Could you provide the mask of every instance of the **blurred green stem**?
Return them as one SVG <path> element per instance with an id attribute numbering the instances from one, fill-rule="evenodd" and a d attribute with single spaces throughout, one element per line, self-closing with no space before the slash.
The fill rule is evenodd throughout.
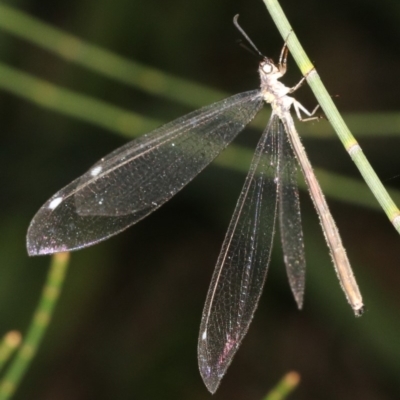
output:
<path id="1" fill-rule="evenodd" d="M 17 331 L 11 331 L 6 333 L 3 338 L 0 344 L 0 372 L 4 366 L 18 347 L 19 347 L 22 338 L 20 333 Z"/>
<path id="2" fill-rule="evenodd" d="M 158 70 L 124 58 L 98 46 L 90 44 L 34 18 L 18 10 L 0 2 L 0 28 L 20 38 L 35 44 L 65 59 L 123 83 L 163 97 L 183 103 L 193 107 L 198 107 L 210 101 L 217 101 L 226 94 L 213 89 L 205 88 L 201 85 L 166 74 Z M 188 92 L 192 96 L 187 96 Z"/>
<path id="3" fill-rule="evenodd" d="M 11 398 L 15 392 L 24 374 L 35 355 L 46 330 L 52 317 L 54 309 L 60 294 L 67 270 L 69 258 L 69 253 L 58 253 L 52 257 L 52 261 L 46 282 L 39 303 L 35 312 L 24 341 L 11 365 L 9 367 L 0 383 L 0 400 L 7 400 Z"/>
<path id="4" fill-rule="evenodd" d="M 286 399 L 289 394 L 297 387 L 300 381 L 300 375 L 296 372 L 288 372 L 281 380 L 267 395 L 263 400 L 282 400 Z"/>
<path id="5" fill-rule="evenodd" d="M 161 122 L 144 117 L 134 112 L 122 109 L 100 100 L 68 90 L 10 67 L 0 62 L 0 87 L 10 92 L 34 103 L 38 105 L 73 117 L 119 133 L 129 137 L 136 136 L 140 132 L 142 133 L 153 129 L 161 124 Z"/>

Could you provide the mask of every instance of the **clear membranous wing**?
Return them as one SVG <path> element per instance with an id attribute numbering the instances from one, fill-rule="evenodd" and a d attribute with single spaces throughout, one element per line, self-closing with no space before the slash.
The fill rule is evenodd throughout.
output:
<path id="1" fill-rule="evenodd" d="M 279 186 L 279 226 L 283 252 L 289 283 L 299 309 L 302 309 L 305 286 L 305 272 L 306 266 L 305 259 L 303 233 L 301 222 L 301 216 L 299 196 L 297 184 L 297 170 L 298 162 L 295 156 L 287 134 L 281 119 L 278 123 L 279 157 L 279 171 L 278 176 Z"/>
<path id="2" fill-rule="evenodd" d="M 278 147 L 279 117 L 273 115 L 257 146 L 252 163 L 229 226 L 213 276 L 202 315 L 198 346 L 198 355 L 200 372 L 207 387 L 212 393 L 216 390 L 221 380 L 249 327 L 262 291 L 268 267 L 273 240 L 277 202 L 277 189 Z"/>
<path id="3" fill-rule="evenodd" d="M 27 237 L 27 248 L 30 255 L 45 254 L 82 248 L 96 243 L 120 232 L 143 218 L 161 206 L 187 184 L 200 172 L 228 145 L 256 114 L 262 106 L 263 99 L 258 89 L 236 95 L 196 111 L 163 126 L 138 139 L 131 142 L 114 151 L 94 165 L 88 172 L 65 187 L 44 204 L 32 220 Z"/>

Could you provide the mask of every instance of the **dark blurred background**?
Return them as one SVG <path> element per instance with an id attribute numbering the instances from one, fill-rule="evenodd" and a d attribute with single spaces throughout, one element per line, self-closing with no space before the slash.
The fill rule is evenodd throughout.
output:
<path id="1" fill-rule="evenodd" d="M 73 253 L 65 286 L 52 323 L 37 356 L 14 399 L 210 399 L 198 373 L 196 349 L 201 312 L 218 253 L 245 175 L 212 165 L 169 203 L 131 229 L 97 246 Z M 400 399 L 400 299 L 399 236 L 382 211 L 328 199 L 363 294 L 367 312 L 356 320 L 337 281 L 315 212 L 306 192 L 301 193 L 308 270 L 304 311 L 298 312 L 286 280 L 278 234 L 266 286 L 251 328 L 214 398 L 259 400 L 288 370 L 300 372 L 302 382 L 291 399 Z M 258 87 L 257 60 L 237 45 L 238 34 L 231 21 L 238 12 L 242 25 L 264 54 L 277 58 L 283 42 L 262 1 L 218 0 L 188 1 L 89 0 L 71 1 L 28 0 L 4 2 L 42 21 L 124 57 L 141 62 L 174 75 L 234 94 Z M 50 257 L 28 258 L 25 248 L 25 234 L 33 214 L 53 194 L 127 139 L 101 128 L 46 109 L 1 90 L 0 95 L 1 144 L 0 149 L 0 307 L 1 335 L 10 329 L 27 330 L 49 267 Z M 299 1 L 281 0 L 281 5 L 308 55 L 315 62 L 322 79 L 343 113 L 397 112 L 399 108 L 400 34 L 400 3 L 396 0 L 307 0 Z M 189 112 L 191 108 L 144 93 L 68 62 L 28 42 L 0 30 L 1 62 L 65 88 L 166 121 Z M 386 187 L 400 188 L 399 135 L 385 136 L 378 129 L 374 137 L 357 138 Z M 303 139 L 313 165 L 359 179 L 359 174 L 337 138 L 328 139 Z M 316 103 L 307 86 L 295 95 L 309 109 Z M 301 76 L 292 58 L 285 82 L 292 86 Z M 239 142 L 253 149 L 261 132 L 242 134 Z"/>

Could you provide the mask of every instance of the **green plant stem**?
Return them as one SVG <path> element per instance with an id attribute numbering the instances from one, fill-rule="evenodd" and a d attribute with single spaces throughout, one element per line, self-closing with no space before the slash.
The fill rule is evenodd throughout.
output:
<path id="1" fill-rule="evenodd" d="M 282 400 L 286 399 L 289 394 L 297 387 L 300 381 L 300 375 L 296 372 L 288 372 L 281 380 L 267 395 L 263 400 Z"/>
<path id="2" fill-rule="evenodd" d="M 10 92 L 34 103 L 39 106 L 50 109 L 119 133 L 129 137 L 135 136 L 139 134 L 153 129 L 162 123 L 156 120 L 143 117 L 136 113 L 112 105 L 106 102 L 65 89 L 50 83 L 44 80 L 36 78 L 26 73 L 19 71 L 0 62 L 0 87 Z"/>
<path id="3" fill-rule="evenodd" d="M 314 67 L 304 51 L 277 0 L 263 0 L 270 14 L 282 36 L 287 42 L 288 47 L 295 60 L 317 99 L 326 116 L 329 121 L 359 170 L 365 181 L 399 234 L 400 232 L 400 211 L 391 198 L 363 153 L 361 148 L 343 120 Z"/>
<path id="4" fill-rule="evenodd" d="M 5 334 L 0 344 L 0 370 L 2 370 L 4 366 L 19 346 L 22 338 L 20 332 L 16 331 L 10 331 Z"/>
<path id="5" fill-rule="evenodd" d="M 225 93 L 212 89 L 206 88 L 198 84 L 166 74 L 158 70 L 124 58 L 98 46 L 87 43 L 72 35 L 66 33 L 1 2 L 0 4 L 0 29 L 37 45 L 65 59 L 123 83 L 156 95 L 177 101 L 194 107 L 198 107 L 212 101 L 216 101 L 226 96 Z M 192 95 L 187 96 L 188 92 Z"/>
<path id="6" fill-rule="evenodd" d="M 12 363 L 9 367 L 0 383 L 0 400 L 9 400 L 15 392 L 24 374 L 35 355 L 46 330 L 52 317 L 54 309 L 60 294 L 67 270 L 69 258 L 69 253 L 58 253 L 52 257 L 52 261 L 48 275 L 40 300 L 25 338 Z"/>

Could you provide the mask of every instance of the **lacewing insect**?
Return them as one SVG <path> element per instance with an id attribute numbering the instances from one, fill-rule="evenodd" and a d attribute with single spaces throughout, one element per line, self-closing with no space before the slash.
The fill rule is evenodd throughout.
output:
<path id="1" fill-rule="evenodd" d="M 296 183 L 296 167 L 300 165 L 323 230 L 339 280 L 347 298 L 356 315 L 362 315 L 363 301 L 334 221 L 296 130 L 290 111 L 292 106 L 300 120 L 313 119 L 316 109 L 310 112 L 292 97 L 288 96 L 304 83 L 305 77 L 291 89 L 278 80 L 286 73 L 288 49 L 285 42 L 277 65 L 262 54 L 239 26 L 236 15 L 233 22 L 262 59 L 259 66 L 260 89 L 238 94 L 193 112 L 130 142 L 101 159 L 86 173 L 59 191 L 42 206 L 31 222 L 27 236 L 27 247 L 29 255 L 40 255 L 83 248 L 100 242 L 124 230 L 153 212 L 172 197 L 204 169 L 237 135 L 253 118 L 266 101 L 272 108 L 271 118 L 258 144 L 247 176 L 226 235 L 211 282 L 202 316 L 198 346 L 198 357 L 200 372 L 208 389 L 214 393 L 248 329 L 258 303 L 266 277 L 270 258 L 276 219 L 279 220 L 284 257 L 289 283 L 299 309 L 303 303 L 305 279 L 305 260 L 298 191 Z M 301 112 L 309 118 L 301 119 Z"/>

